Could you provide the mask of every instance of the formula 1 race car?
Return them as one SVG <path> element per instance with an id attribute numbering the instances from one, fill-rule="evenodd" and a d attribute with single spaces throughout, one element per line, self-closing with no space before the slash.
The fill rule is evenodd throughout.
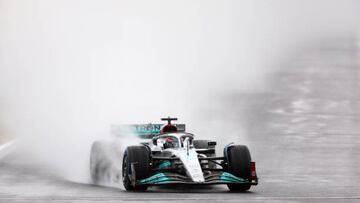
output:
<path id="1" fill-rule="evenodd" d="M 223 156 L 217 157 L 215 151 L 216 142 L 208 140 L 199 140 L 193 139 L 195 135 L 185 132 L 185 124 L 172 124 L 171 121 L 178 119 L 169 117 L 160 119 L 168 123 L 165 125 L 159 124 L 137 125 L 132 125 L 134 133 L 143 138 L 147 138 L 149 141 L 133 146 L 128 146 L 123 153 L 122 166 L 122 171 L 121 175 L 123 184 L 126 190 L 136 191 L 137 190 L 145 190 L 150 186 L 157 185 L 180 184 L 202 185 L 221 184 L 226 184 L 231 191 L 245 191 L 250 189 L 251 185 L 258 185 L 258 180 L 255 169 L 255 163 L 251 159 L 250 153 L 247 147 L 243 145 L 230 144 L 224 147 Z M 96 181 L 98 169 L 97 164 L 91 163 L 91 169 L 93 181 Z M 92 149 L 91 156 L 96 153 L 94 149 Z"/>

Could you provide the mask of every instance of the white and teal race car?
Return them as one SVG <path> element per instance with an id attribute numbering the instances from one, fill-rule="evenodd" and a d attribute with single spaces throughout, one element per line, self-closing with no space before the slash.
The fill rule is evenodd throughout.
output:
<path id="1" fill-rule="evenodd" d="M 216 156 L 215 149 L 216 142 L 208 140 L 199 140 L 193 139 L 195 135 L 185 132 L 185 124 L 171 124 L 171 120 L 178 120 L 175 118 L 162 118 L 169 123 L 165 125 L 161 124 L 133 125 L 133 132 L 142 137 L 149 140 L 134 146 L 128 146 L 123 153 L 122 166 L 122 171 L 121 175 L 123 184 L 126 190 L 146 190 L 149 186 L 158 185 L 181 184 L 201 185 L 222 184 L 226 184 L 231 191 L 244 191 L 249 190 L 252 185 L 258 185 L 258 180 L 255 169 L 255 163 L 251 159 L 250 152 L 246 146 L 230 144 L 224 147 L 223 156 Z M 96 168 L 97 164 L 91 163 L 92 166 L 91 171 L 94 182 L 96 182 L 97 174 L 100 170 Z"/>

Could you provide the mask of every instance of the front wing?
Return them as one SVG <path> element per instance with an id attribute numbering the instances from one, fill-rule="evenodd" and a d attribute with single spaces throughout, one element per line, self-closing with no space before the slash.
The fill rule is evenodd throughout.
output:
<path id="1" fill-rule="evenodd" d="M 204 176 L 205 180 L 205 182 L 196 182 L 192 181 L 189 177 L 174 173 L 166 172 L 159 172 L 147 178 L 136 181 L 136 185 L 154 185 L 177 184 L 184 184 L 201 185 L 224 184 L 246 184 L 257 185 L 257 180 L 249 181 L 236 176 L 230 173 L 226 172 L 215 172 Z"/>

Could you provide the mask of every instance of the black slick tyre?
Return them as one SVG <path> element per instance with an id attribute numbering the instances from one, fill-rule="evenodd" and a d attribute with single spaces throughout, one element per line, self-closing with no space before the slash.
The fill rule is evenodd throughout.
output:
<path id="1" fill-rule="evenodd" d="M 110 160 L 107 159 L 106 154 L 106 143 L 99 141 L 95 141 L 92 145 L 90 153 L 90 171 L 92 182 L 95 184 L 101 184 L 106 181 L 107 171 L 108 171 L 111 164 Z"/>
<path id="2" fill-rule="evenodd" d="M 242 178 L 246 180 L 250 180 L 251 173 L 250 166 L 251 158 L 250 153 L 247 147 L 248 146 L 240 145 L 233 145 L 226 148 L 225 156 L 227 160 L 227 165 L 228 163 L 227 170 L 228 172 L 238 177 Z M 250 189 L 251 185 L 252 184 L 228 184 L 228 187 L 230 191 L 246 191 Z"/>
<path id="3" fill-rule="evenodd" d="M 123 184 L 126 190 L 133 191 L 137 191 L 146 190 L 148 186 L 138 185 L 135 184 L 131 181 L 135 181 L 143 179 L 149 177 L 150 173 L 150 153 L 146 146 L 130 146 L 128 147 L 127 147 L 124 153 L 123 159 L 122 170 L 122 174 Z M 132 174 L 131 165 L 133 165 L 135 173 L 136 174 Z M 135 175 L 135 180 L 131 180 L 131 176 Z"/>

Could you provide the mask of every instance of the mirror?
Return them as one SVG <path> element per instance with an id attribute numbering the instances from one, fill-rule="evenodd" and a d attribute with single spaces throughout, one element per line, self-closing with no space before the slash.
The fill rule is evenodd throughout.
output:
<path id="1" fill-rule="evenodd" d="M 164 144 L 163 139 L 159 139 L 161 138 L 157 139 L 157 146 L 161 148 L 162 150 L 164 148 Z"/>

